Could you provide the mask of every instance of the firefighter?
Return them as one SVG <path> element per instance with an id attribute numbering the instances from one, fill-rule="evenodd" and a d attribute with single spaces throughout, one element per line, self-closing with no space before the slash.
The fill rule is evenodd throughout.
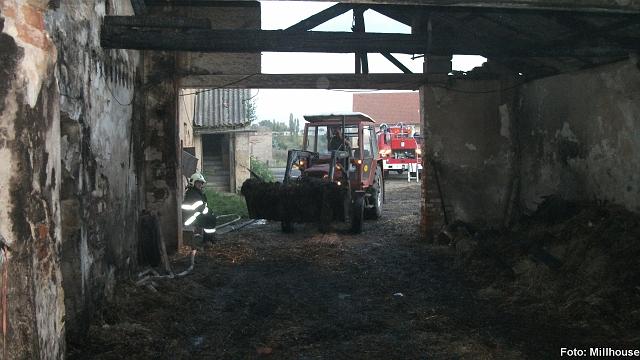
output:
<path id="1" fill-rule="evenodd" d="M 189 179 L 189 184 L 184 196 L 184 202 L 182 206 L 184 225 L 189 226 L 194 225 L 197 231 L 202 230 L 204 243 L 213 242 L 216 229 L 216 217 L 208 207 L 207 198 L 203 191 L 203 187 L 206 182 L 202 174 L 195 172 Z"/>

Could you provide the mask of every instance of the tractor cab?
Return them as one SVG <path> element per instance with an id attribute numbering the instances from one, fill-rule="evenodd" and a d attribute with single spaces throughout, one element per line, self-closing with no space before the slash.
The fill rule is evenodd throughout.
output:
<path id="1" fill-rule="evenodd" d="M 332 173 L 331 179 L 335 182 L 342 182 L 348 179 L 350 187 L 355 190 L 361 190 L 369 186 L 372 182 L 376 167 L 372 165 L 378 160 L 378 154 L 374 120 L 362 113 L 344 113 L 346 114 L 313 115 L 304 117 L 307 122 L 304 132 L 303 149 L 311 153 L 317 154 L 317 158 L 308 163 L 306 167 L 299 168 L 304 176 L 327 177 Z M 335 152 L 336 164 L 332 166 L 332 156 Z"/>

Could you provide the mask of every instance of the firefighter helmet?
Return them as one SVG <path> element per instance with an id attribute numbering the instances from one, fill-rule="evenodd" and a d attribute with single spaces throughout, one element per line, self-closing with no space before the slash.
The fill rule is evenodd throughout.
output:
<path id="1" fill-rule="evenodd" d="M 203 183 L 203 184 L 207 182 L 206 181 L 202 174 L 198 172 L 195 172 L 189 179 L 189 184 L 192 185 L 197 181 L 199 181 Z"/>

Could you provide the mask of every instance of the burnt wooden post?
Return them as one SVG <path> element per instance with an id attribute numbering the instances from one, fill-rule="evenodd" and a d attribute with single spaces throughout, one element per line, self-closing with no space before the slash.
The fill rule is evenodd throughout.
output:
<path id="1" fill-rule="evenodd" d="M 144 106 L 143 110 L 144 128 L 144 166 L 145 204 L 146 210 L 157 216 L 160 224 L 161 235 L 165 242 L 169 253 L 173 252 L 181 246 L 182 234 L 180 204 L 182 196 L 182 176 L 179 171 L 181 159 L 179 155 L 180 149 L 178 119 L 178 92 L 177 83 L 174 77 L 176 72 L 176 54 L 172 52 L 164 52 L 148 51 L 143 53 L 144 63 Z"/>

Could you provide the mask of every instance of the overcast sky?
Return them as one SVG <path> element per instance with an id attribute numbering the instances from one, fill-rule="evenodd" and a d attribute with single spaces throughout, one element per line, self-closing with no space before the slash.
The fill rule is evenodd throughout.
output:
<path id="1" fill-rule="evenodd" d="M 253 91 L 256 101 L 258 120 L 274 120 L 288 122 L 290 112 L 300 119 L 305 114 L 352 111 L 352 92 L 361 90 L 306 90 L 263 89 Z M 265 52 L 262 56 L 262 72 L 274 74 L 283 73 L 354 73 L 354 54 L 302 53 L 271 53 Z M 261 1 L 262 13 L 262 29 L 269 30 L 284 29 L 308 17 L 335 4 L 324 2 L 278 1 Z M 367 32 L 392 33 L 410 33 L 410 27 L 370 10 L 364 13 Z M 348 12 L 313 29 L 317 31 L 351 31 L 352 12 Z M 369 73 L 400 73 L 400 70 L 379 54 L 369 54 Z M 468 70 L 482 63 L 482 58 L 474 57 L 454 57 L 453 64 L 455 70 Z M 393 55 L 412 71 L 418 73 L 422 72 L 422 58 L 412 60 L 411 55 L 395 54 Z"/>

